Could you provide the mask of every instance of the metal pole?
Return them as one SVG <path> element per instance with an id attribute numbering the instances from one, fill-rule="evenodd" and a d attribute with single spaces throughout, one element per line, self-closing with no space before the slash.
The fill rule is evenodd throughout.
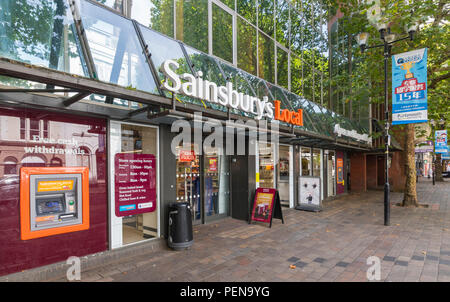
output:
<path id="1" fill-rule="evenodd" d="M 389 136 L 389 119 L 388 96 L 388 60 L 390 57 L 390 47 L 388 43 L 384 42 L 384 69 L 385 77 L 384 81 L 385 81 L 384 85 L 385 99 L 385 175 L 384 198 L 384 225 L 389 227 L 390 223 L 390 200 L 389 169 L 388 165 L 389 161 L 389 145 L 390 141 Z"/>

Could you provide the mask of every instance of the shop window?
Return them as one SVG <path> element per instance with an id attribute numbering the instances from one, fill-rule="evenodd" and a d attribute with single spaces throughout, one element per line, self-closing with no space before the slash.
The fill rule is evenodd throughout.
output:
<path id="1" fill-rule="evenodd" d="M 312 176 L 311 171 L 311 149 L 302 147 L 301 150 L 301 175 L 304 176 Z"/>
<path id="2" fill-rule="evenodd" d="M 320 177 L 321 165 L 321 151 L 318 149 L 313 149 L 313 159 L 312 163 L 313 169 L 313 176 L 316 177 Z"/>
<path id="3" fill-rule="evenodd" d="M 265 188 L 274 188 L 274 161 L 273 148 L 271 144 L 258 144 L 259 160 L 259 186 Z"/>
<path id="4" fill-rule="evenodd" d="M 233 24 L 232 15 L 228 13 L 215 4 L 213 2 L 212 6 L 213 32 L 212 51 L 214 55 L 232 63 L 233 61 Z"/>

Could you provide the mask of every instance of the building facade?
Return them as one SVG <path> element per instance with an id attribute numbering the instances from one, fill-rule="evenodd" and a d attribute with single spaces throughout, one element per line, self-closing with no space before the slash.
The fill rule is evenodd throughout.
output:
<path id="1" fill-rule="evenodd" d="M 0 3 L 0 225 L 3 231 L 0 237 L 0 276 L 64 260 L 71 256 L 81 256 L 168 236 L 168 205 L 173 202 L 188 202 L 192 208 L 193 224 L 208 223 L 226 217 L 247 220 L 254 192 L 257 187 L 278 189 L 282 206 L 294 208 L 302 202 L 308 180 L 318 180 L 318 202 L 360 187 L 361 178 L 355 169 L 372 149 L 368 102 L 347 102 L 345 89 L 338 88 L 333 79 L 343 72 L 346 62 L 333 59 L 343 55 L 331 43 L 334 13 L 317 1 L 131 1 L 56 0 L 52 1 L 8 0 Z M 33 214 L 32 229 L 52 229 L 70 218 L 64 206 L 55 211 L 55 201 L 43 200 L 45 207 L 37 201 L 44 196 L 41 186 L 52 184 L 55 191 L 76 189 L 71 186 L 58 188 L 57 174 L 34 186 L 35 196 L 24 193 L 23 171 L 69 171 L 73 168 L 88 167 L 88 185 L 82 187 L 89 201 L 88 229 L 74 231 L 61 227 L 64 232 L 24 240 L 24 214 Z M 192 139 L 188 143 L 179 139 L 183 134 Z M 45 224 L 58 215 L 53 224 Z M 28 213 L 33 198 L 37 200 Z"/>

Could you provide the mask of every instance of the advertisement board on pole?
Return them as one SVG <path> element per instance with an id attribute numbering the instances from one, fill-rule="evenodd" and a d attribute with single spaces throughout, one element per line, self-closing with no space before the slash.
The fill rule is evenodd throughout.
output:
<path id="1" fill-rule="evenodd" d="M 448 151 L 447 146 L 447 130 L 438 130 L 436 131 L 435 132 L 435 153 L 445 153 Z"/>
<path id="2" fill-rule="evenodd" d="M 427 102 L 427 48 L 421 49 L 395 55 L 392 56 L 392 125 L 398 124 L 419 123 L 428 121 Z"/>

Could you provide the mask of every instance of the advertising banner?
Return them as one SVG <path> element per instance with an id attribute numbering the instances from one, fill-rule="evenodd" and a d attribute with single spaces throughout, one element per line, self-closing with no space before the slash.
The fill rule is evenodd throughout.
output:
<path id="1" fill-rule="evenodd" d="M 252 210 L 251 214 L 249 218 L 249 224 L 253 221 L 269 223 L 271 228 L 273 218 L 281 219 L 284 225 L 284 219 L 282 213 L 281 205 L 278 191 L 273 188 L 257 188 L 255 194 L 252 206 Z"/>
<path id="2" fill-rule="evenodd" d="M 392 125 L 398 124 L 419 123 L 428 121 L 427 108 L 427 48 L 421 49 L 395 55 L 392 56 Z"/>
<path id="3" fill-rule="evenodd" d="M 448 151 L 447 146 L 447 130 L 438 130 L 436 131 L 435 132 L 435 153 L 445 153 Z"/>
<path id="4" fill-rule="evenodd" d="M 442 160 L 450 160 L 450 146 L 447 146 L 447 152 L 442 154 L 441 156 Z"/>
<path id="5" fill-rule="evenodd" d="M 155 211 L 156 207 L 156 160 L 154 155 L 150 154 L 141 154 L 119 153 L 115 155 L 115 212 L 118 217 L 133 215 Z"/>

